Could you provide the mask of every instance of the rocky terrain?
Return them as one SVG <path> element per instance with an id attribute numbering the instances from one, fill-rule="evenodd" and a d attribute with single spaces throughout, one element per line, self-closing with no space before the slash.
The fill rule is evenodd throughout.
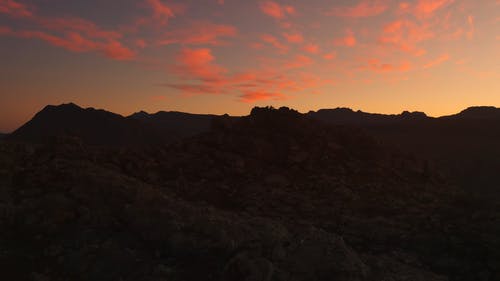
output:
<path id="1" fill-rule="evenodd" d="M 496 203 L 486 203 L 453 184 L 428 161 L 382 142 L 353 127 L 326 124 L 287 108 L 255 108 L 249 116 L 240 118 L 225 116 L 213 118 L 209 131 L 165 144 L 152 144 L 137 146 L 96 146 L 79 137 L 65 135 L 49 138 L 36 144 L 9 141 L 0 143 L 0 267 L 3 280 L 305 280 L 500 280 L 500 206 Z"/>
<path id="2" fill-rule="evenodd" d="M 482 106 L 484 107 L 471 107 L 457 114 L 436 118 L 428 117 L 422 112 L 404 112 L 399 115 L 391 115 L 373 114 L 342 108 L 309 112 L 308 116 L 328 123 L 354 126 L 363 129 L 366 133 L 403 150 L 414 153 L 432 161 L 438 169 L 448 174 L 455 184 L 477 196 L 481 196 L 485 200 L 500 201 L 500 177 L 498 172 L 500 165 L 500 148 L 497 144 L 500 140 L 500 108 Z"/>

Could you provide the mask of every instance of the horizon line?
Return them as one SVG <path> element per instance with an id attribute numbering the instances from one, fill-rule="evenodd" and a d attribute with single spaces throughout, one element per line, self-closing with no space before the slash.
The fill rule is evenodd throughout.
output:
<path id="1" fill-rule="evenodd" d="M 401 115 L 406 112 L 413 113 L 424 113 L 427 117 L 436 119 L 451 116 L 456 115 L 468 109 L 473 108 L 489 108 L 500 109 L 500 108 L 492 105 L 472 105 L 465 108 L 455 113 L 444 115 L 437 116 L 433 116 L 428 114 L 424 111 L 414 110 L 416 111 L 404 110 L 398 113 L 392 113 L 370 112 L 345 106 L 331 107 L 320 108 L 316 110 L 301 111 L 288 106 L 281 106 L 265 105 L 263 106 L 254 106 L 251 108 L 260 108 L 269 107 L 277 109 L 284 107 L 294 110 L 302 114 L 306 114 L 312 112 L 317 112 L 323 110 L 330 110 L 347 109 L 353 112 L 357 112 L 371 114 L 390 116 L 396 116 Z M 171 110 L 160 110 L 154 113 L 147 112 L 146 110 L 141 110 L 135 111 L 129 114 L 123 114 L 112 111 L 107 109 L 90 106 L 81 106 L 74 102 L 64 102 L 57 105 L 52 104 L 48 104 L 38 111 L 28 120 L 15 129 L 9 132 L 4 131 L 0 131 L 0 134 L 8 135 L 14 132 L 21 127 L 34 118 L 38 113 L 42 111 L 49 106 L 54 107 L 60 107 L 66 105 L 74 105 L 82 109 L 89 109 L 100 110 L 116 114 L 124 118 L 129 117 L 137 113 L 144 112 L 149 115 L 152 115 L 163 112 L 180 113 L 190 114 L 195 115 L 208 115 L 221 116 L 226 114 L 233 117 L 242 117 L 247 116 L 251 113 L 244 115 L 233 115 L 226 113 L 221 114 L 211 113 L 198 113 L 185 111 Z"/>

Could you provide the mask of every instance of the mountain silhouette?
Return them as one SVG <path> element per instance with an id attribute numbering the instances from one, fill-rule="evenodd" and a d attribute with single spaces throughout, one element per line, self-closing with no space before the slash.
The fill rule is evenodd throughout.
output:
<path id="1" fill-rule="evenodd" d="M 45 141 L 51 137 L 63 135 L 76 136 L 80 138 L 85 142 L 91 144 L 108 144 L 119 145 L 127 143 L 132 144 L 150 136 L 150 132 L 144 129 L 139 122 L 128 120 L 120 115 L 112 113 L 107 111 L 90 108 L 84 109 L 73 103 L 69 103 L 56 106 L 49 105 L 35 115 L 31 120 L 11 134 L 9 138 L 16 140 L 21 140 L 35 142 L 40 142 Z"/>
<path id="2" fill-rule="evenodd" d="M 337 108 L 335 109 L 323 109 L 316 111 L 310 111 L 307 115 L 313 118 L 341 125 L 356 125 L 381 124 L 412 120 L 423 120 L 429 118 L 424 112 L 410 112 L 406 111 L 399 115 L 391 115 L 368 113 L 360 111 L 354 111 L 349 108 Z"/>
<path id="3" fill-rule="evenodd" d="M 138 120 L 144 123 L 144 125 L 158 132 L 159 132 L 180 138 L 195 135 L 201 132 L 208 131 L 210 128 L 212 120 L 216 115 L 200 114 L 194 114 L 171 111 L 170 112 L 162 111 L 153 114 L 149 114 L 143 111 L 127 116 L 127 119 Z"/>
<path id="4" fill-rule="evenodd" d="M 478 195 L 488 198 L 498 198 L 498 186 L 500 186 L 500 179 L 497 175 L 500 164 L 500 147 L 496 144 L 500 143 L 500 108 L 483 106 L 468 108 L 457 114 L 434 118 L 422 112 L 404 112 L 392 115 L 376 114 L 352 110 L 348 108 L 324 109 L 303 114 L 296 112 L 297 116 L 302 116 L 335 125 L 349 126 L 360 129 L 379 140 L 429 160 L 443 172 L 451 175 L 458 185 L 470 190 L 476 190 Z M 66 135 L 79 137 L 86 144 L 115 146 L 165 144 L 209 131 L 216 116 L 162 111 L 152 114 L 141 111 L 126 117 L 102 110 L 90 108 L 84 109 L 72 103 L 55 106 L 48 106 L 38 113 L 27 123 L 6 138 L 12 140 L 34 142 L 43 142 L 55 136 Z M 228 124 L 240 118 L 227 116 L 223 119 Z M 479 184 L 481 188 L 475 188 Z"/>
<path id="5" fill-rule="evenodd" d="M 92 144 L 115 145 L 162 143 L 198 134 L 209 130 L 213 119 L 216 115 L 161 111 L 154 114 L 141 111 L 126 117 L 108 111 L 91 108 L 84 109 L 73 103 L 56 106 L 48 105 L 28 122 L 12 133 L 9 138 L 16 140 L 39 142 L 58 135 L 69 135 L 81 137 L 83 141 Z M 400 132 L 409 133 L 408 137 L 413 138 L 413 134 L 420 134 L 423 129 L 438 133 L 443 131 L 449 135 L 467 134 L 466 130 L 479 124 L 481 134 L 495 135 L 498 130 L 486 129 L 491 125 L 495 126 L 500 118 L 500 109 L 493 107 L 471 107 L 457 114 L 438 118 L 428 117 L 424 112 L 410 112 L 406 111 L 398 115 L 391 115 L 368 113 L 360 111 L 354 111 L 348 108 L 326 109 L 308 112 L 306 116 L 333 124 L 354 126 L 366 129 L 371 133 L 381 137 L 386 135 L 398 137 L 394 141 L 399 142 Z M 229 117 L 235 120 L 239 117 Z"/>
<path id="6" fill-rule="evenodd" d="M 468 119 L 489 119 L 500 120 L 500 108 L 498 108 L 491 106 L 477 106 L 475 107 L 470 107 L 455 115 L 449 116 L 446 118 Z"/>
<path id="7" fill-rule="evenodd" d="M 400 115 L 390 115 L 370 114 L 362 112 L 354 112 L 348 109 L 321 110 L 307 114 L 312 117 L 333 124 L 346 124 L 355 126 L 362 129 L 369 134 L 386 143 L 396 146 L 405 151 L 411 152 L 423 158 L 431 160 L 445 172 L 450 174 L 453 179 L 464 188 L 476 191 L 477 195 L 494 200 L 500 199 L 499 193 L 500 179 L 497 172 L 500 165 L 500 148 L 497 144 L 500 140 L 500 109 L 493 107 L 471 107 L 457 114 L 435 118 L 427 117 L 422 113 L 404 113 Z"/>
<path id="8" fill-rule="evenodd" d="M 142 112 L 126 117 L 107 111 L 90 108 L 84 109 L 73 103 L 56 106 L 48 105 L 28 122 L 12 133 L 9 138 L 13 140 L 35 142 L 44 142 L 52 137 L 64 135 L 78 137 L 88 144 L 101 145 L 144 145 L 168 142 L 197 133 L 201 131 L 208 130 L 212 116 L 170 112 L 160 112 L 152 115 Z"/>

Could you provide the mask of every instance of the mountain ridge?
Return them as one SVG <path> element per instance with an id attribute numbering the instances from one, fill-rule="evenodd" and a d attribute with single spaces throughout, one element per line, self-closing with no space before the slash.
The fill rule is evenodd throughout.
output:
<path id="1" fill-rule="evenodd" d="M 422 112 L 412 112 L 404 111 L 400 114 L 387 115 L 357 111 L 347 108 L 325 109 L 303 113 L 293 110 L 295 115 L 315 119 L 334 125 L 339 125 L 359 128 L 378 140 L 431 161 L 457 181 L 457 185 L 469 190 L 476 190 L 476 185 L 480 182 L 481 188 L 477 193 L 484 197 L 499 198 L 497 190 L 500 185 L 496 168 L 500 166 L 500 149 L 497 144 L 500 140 L 500 109 L 492 106 L 474 106 L 463 110 L 456 114 L 438 117 L 431 117 Z M 79 137 L 86 144 L 110 146 L 137 146 L 166 144 L 207 132 L 214 126 L 227 126 L 244 117 L 221 116 L 206 114 L 195 114 L 173 111 L 161 111 L 151 114 L 141 110 L 127 117 L 100 109 L 89 108 L 85 109 L 73 103 L 56 106 L 48 105 L 28 122 L 10 135 L 5 136 L 3 140 L 21 141 L 38 143 L 45 142 L 56 136 L 66 135 Z M 250 115 L 263 108 L 255 107 Z"/>
<path id="2" fill-rule="evenodd" d="M 327 108 L 301 113 L 319 119 L 328 119 L 335 118 L 340 121 L 352 123 L 367 122 L 373 123 L 382 122 L 398 121 L 400 119 L 439 119 L 462 118 L 488 119 L 489 118 L 500 119 L 500 108 L 492 106 L 471 106 L 455 114 L 433 117 L 428 115 L 424 112 L 416 111 L 409 111 L 405 110 L 398 114 L 390 114 L 366 112 L 361 110 L 354 110 L 347 107 Z M 93 107 L 82 107 L 72 102 L 56 105 L 48 105 L 34 115 L 32 119 L 10 133 L 13 134 L 42 113 L 49 111 L 68 111 L 92 112 L 130 119 L 148 119 L 160 117 L 164 117 L 168 115 L 172 117 L 181 117 L 212 118 L 221 115 L 205 113 L 200 114 L 196 113 L 191 113 L 179 111 L 167 111 L 161 110 L 155 113 L 150 113 L 143 110 L 128 115 L 124 115 L 103 109 L 97 109 Z M 237 118 L 242 116 L 231 116 Z"/>
<path id="3" fill-rule="evenodd" d="M 167 142 L 194 134 L 208 129 L 212 115 L 199 115 L 160 111 L 154 114 L 150 114 L 143 111 L 128 116 L 124 116 L 108 111 L 91 107 L 83 108 L 71 102 L 59 105 L 48 105 L 34 115 L 32 119 L 10 134 L 7 139 L 20 141 L 35 142 L 43 142 L 53 137 L 62 135 L 77 136 L 88 144 L 103 145 L 144 145 Z M 151 123 L 150 119 L 156 120 Z"/>

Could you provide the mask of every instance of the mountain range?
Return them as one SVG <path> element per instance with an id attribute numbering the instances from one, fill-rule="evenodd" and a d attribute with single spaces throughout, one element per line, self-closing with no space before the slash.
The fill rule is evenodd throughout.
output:
<path id="1" fill-rule="evenodd" d="M 208 115 L 199 115 L 174 112 L 160 112 L 151 115 L 144 112 L 139 112 L 127 117 L 103 110 L 99 110 L 92 108 L 82 108 L 72 103 L 55 106 L 49 105 L 39 112 L 28 122 L 8 136 L 9 139 L 33 142 L 42 142 L 52 137 L 60 135 L 68 135 L 80 137 L 86 144 L 101 145 L 143 145 L 169 142 L 179 138 L 186 137 L 209 129 L 210 121 L 212 117 Z"/>
<path id="2" fill-rule="evenodd" d="M 70 135 L 77 136 L 87 143 L 97 145 L 121 145 L 161 143 L 167 142 L 208 131 L 212 121 L 217 115 L 162 111 L 152 114 L 141 111 L 125 117 L 105 110 L 90 108 L 84 109 L 73 103 L 69 103 L 56 106 L 48 105 L 34 116 L 31 120 L 10 134 L 9 138 L 13 140 L 35 142 L 39 142 L 58 135 Z M 334 124 L 354 126 L 367 129 L 377 134 L 383 131 L 394 133 L 405 126 L 407 132 L 420 129 L 426 129 L 439 131 L 444 128 L 448 131 L 466 129 L 471 126 L 481 125 L 481 134 L 489 125 L 495 125 L 500 118 L 500 109 L 493 107 L 471 107 L 457 114 L 436 118 L 430 117 L 422 112 L 410 112 L 406 111 L 398 115 L 373 114 L 360 111 L 354 111 L 348 108 L 325 109 L 307 112 L 305 116 Z M 496 133 L 493 129 L 489 133 Z"/>
<path id="3" fill-rule="evenodd" d="M 458 185 L 470 190 L 478 190 L 478 194 L 487 197 L 497 194 L 500 181 L 497 173 L 500 162 L 500 108 L 483 106 L 468 108 L 457 114 L 435 118 L 427 116 L 424 112 L 404 112 L 398 115 L 375 114 L 352 110 L 348 108 L 323 109 L 302 114 L 305 118 L 310 118 L 332 124 L 359 128 L 380 141 L 429 160 L 443 172 L 451 175 Z M 79 137 L 85 144 L 98 145 L 127 146 L 155 145 L 169 143 L 209 131 L 213 120 L 221 116 L 162 111 L 152 114 L 141 111 L 125 117 L 111 112 L 90 108 L 84 109 L 72 103 L 55 106 L 48 106 L 35 115 L 31 120 L 5 138 L 12 140 L 34 142 L 42 142 L 58 135 L 69 135 Z M 241 118 L 226 116 L 226 118 L 235 120 Z"/>
<path id="4" fill-rule="evenodd" d="M 126 281 L 149 280 L 295 280 L 299 281 L 322 280 L 359 281 L 384 280 L 402 281 L 411 280 L 439 281 L 500 280 L 500 206 L 492 188 L 489 199 L 477 197 L 486 190 L 478 176 L 469 176 L 471 189 L 454 184 L 456 174 L 446 175 L 442 170 L 449 159 L 435 165 L 421 154 L 409 150 L 426 137 L 440 136 L 427 152 L 437 156 L 448 155 L 457 147 L 464 147 L 473 151 L 460 151 L 455 159 L 471 157 L 475 146 L 495 141 L 496 132 L 487 133 L 479 123 L 498 125 L 495 115 L 480 109 L 470 109 L 456 117 L 431 118 L 419 113 L 407 113 L 391 116 L 362 114 L 343 109 L 321 111 L 322 115 L 335 114 L 348 117 L 319 119 L 314 113 L 303 114 L 288 108 L 254 108 L 248 116 L 196 116 L 180 113 L 149 114 L 142 112 L 126 117 L 100 110 L 80 108 L 73 104 L 48 107 L 0 144 L 0 265 L 5 280 L 122 280 Z M 477 124 L 472 144 L 462 139 L 469 131 L 460 131 L 468 124 Z M 441 154 L 443 140 L 456 140 Z M 500 166 L 491 158 L 492 171 Z M 492 173 L 489 180 L 496 181 L 499 176 Z M 463 166 L 472 175 L 478 171 Z M 494 147 L 486 147 L 485 151 L 496 151 Z"/>

